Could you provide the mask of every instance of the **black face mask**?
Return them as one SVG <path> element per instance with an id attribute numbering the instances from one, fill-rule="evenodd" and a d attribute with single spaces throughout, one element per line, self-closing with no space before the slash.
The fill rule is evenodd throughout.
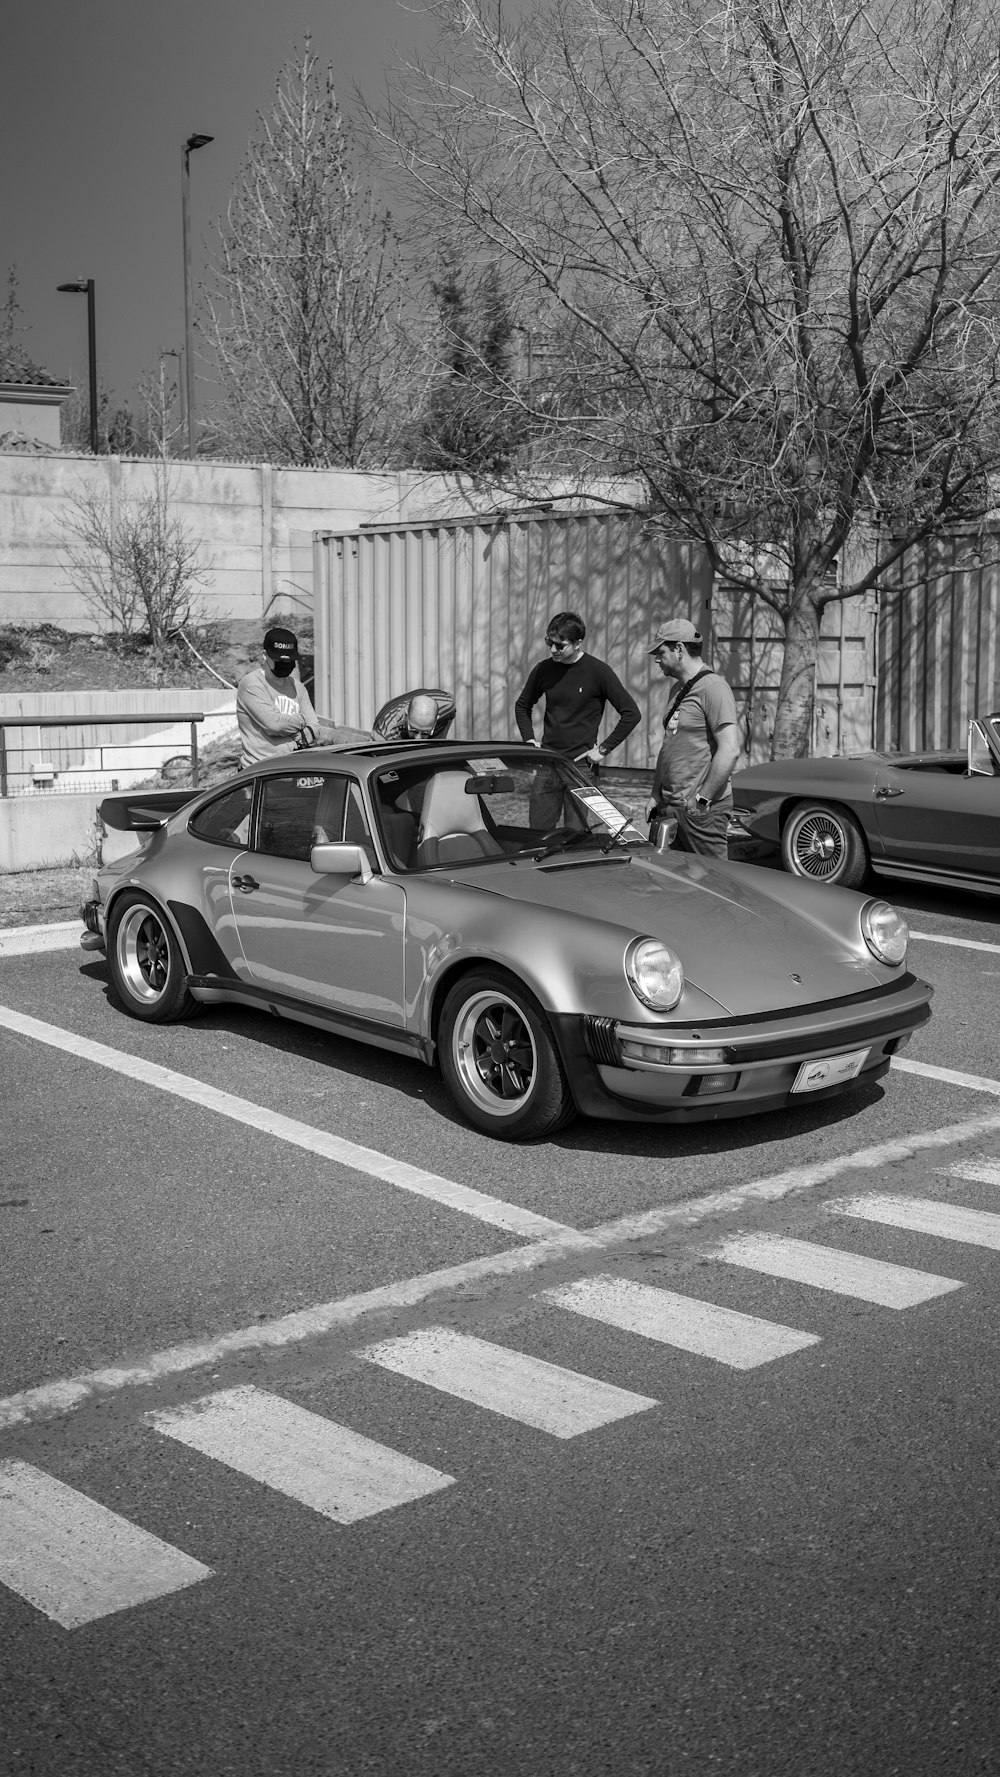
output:
<path id="1" fill-rule="evenodd" d="M 273 674 L 281 679 L 290 676 L 294 669 L 294 659 L 284 656 L 271 660 L 270 664 Z"/>

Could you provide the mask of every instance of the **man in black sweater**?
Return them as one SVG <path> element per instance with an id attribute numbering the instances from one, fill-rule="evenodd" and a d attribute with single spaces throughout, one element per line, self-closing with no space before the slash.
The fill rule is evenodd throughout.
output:
<path id="1" fill-rule="evenodd" d="M 585 623 L 575 612 L 559 612 L 549 620 L 545 639 L 551 656 L 535 665 L 515 704 L 515 715 L 521 739 L 533 742 L 532 709 L 543 696 L 545 701 L 542 743 L 588 765 L 595 774 L 603 758 L 623 742 L 641 720 L 639 708 L 611 669 L 604 663 L 584 651 Z M 618 712 L 619 720 L 605 740 L 599 743 L 597 737 L 607 703 Z"/>

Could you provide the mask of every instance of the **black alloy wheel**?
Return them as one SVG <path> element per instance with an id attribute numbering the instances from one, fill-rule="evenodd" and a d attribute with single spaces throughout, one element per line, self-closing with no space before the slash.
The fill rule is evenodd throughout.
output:
<path id="1" fill-rule="evenodd" d="M 575 1108 L 549 1025 L 535 999 L 521 983 L 504 972 L 490 970 L 466 975 L 449 991 L 442 1010 L 439 1033 L 439 1058 L 444 1079 L 460 1111 L 474 1125 L 503 1140 L 529 1140 L 552 1134 L 574 1118 Z"/>
<path id="2" fill-rule="evenodd" d="M 107 957 L 113 987 L 127 1014 L 146 1022 L 172 1022 L 188 1016 L 198 1008 L 186 985 L 186 970 L 183 956 L 171 924 L 157 904 L 138 891 L 127 891 L 113 906 L 108 929 Z"/>

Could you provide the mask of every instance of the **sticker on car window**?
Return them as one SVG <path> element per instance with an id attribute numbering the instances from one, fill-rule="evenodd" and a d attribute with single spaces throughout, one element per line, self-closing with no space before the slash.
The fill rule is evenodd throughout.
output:
<path id="1" fill-rule="evenodd" d="M 623 818 L 631 828 L 631 818 L 624 814 L 597 789 L 580 789 L 574 786 L 571 793 L 585 804 L 591 813 L 610 827 L 620 828 Z"/>
<path id="2" fill-rule="evenodd" d="M 295 779 L 295 788 L 298 790 L 306 790 L 320 788 L 324 780 L 319 776 L 311 776 Z"/>

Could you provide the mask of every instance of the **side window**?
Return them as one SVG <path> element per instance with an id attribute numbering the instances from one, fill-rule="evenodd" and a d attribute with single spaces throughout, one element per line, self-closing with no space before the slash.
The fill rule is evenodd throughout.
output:
<path id="1" fill-rule="evenodd" d="M 968 771 L 970 775 L 995 775 L 995 768 L 991 750 L 979 723 L 973 720 L 969 726 L 968 745 Z"/>
<path id="2" fill-rule="evenodd" d="M 258 831 L 258 852 L 309 862 L 312 844 L 327 841 L 335 842 L 341 838 L 344 803 L 348 780 L 343 777 L 300 772 L 265 778 L 261 784 L 261 810 Z"/>
<path id="3" fill-rule="evenodd" d="M 237 848 L 244 848 L 248 842 L 252 797 L 252 781 L 231 788 L 199 811 L 189 823 L 188 832 L 204 840 Z"/>

